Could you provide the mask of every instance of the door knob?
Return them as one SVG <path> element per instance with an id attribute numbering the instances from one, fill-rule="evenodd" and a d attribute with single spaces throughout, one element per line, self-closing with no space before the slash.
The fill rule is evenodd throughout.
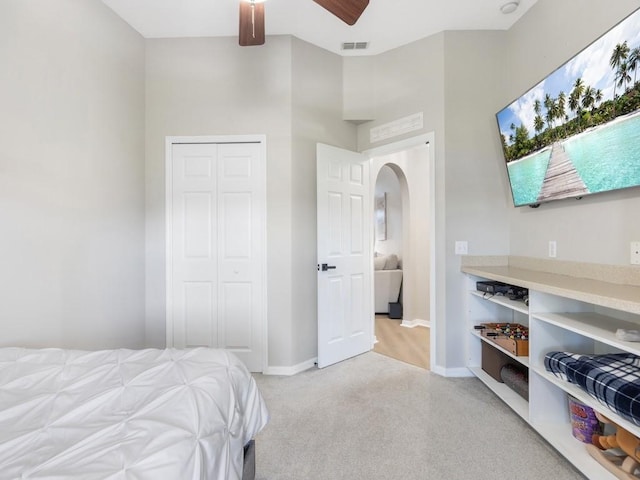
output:
<path id="1" fill-rule="evenodd" d="M 327 271 L 331 269 L 336 269 L 336 266 L 325 264 L 327 263 L 323 263 L 322 265 L 321 263 L 321 271 Z M 317 267 L 319 267 L 318 270 L 320 270 L 320 266 Z"/>

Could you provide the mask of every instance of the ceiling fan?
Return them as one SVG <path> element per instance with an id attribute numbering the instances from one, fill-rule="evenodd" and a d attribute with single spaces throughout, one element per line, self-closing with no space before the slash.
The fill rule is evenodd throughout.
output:
<path id="1" fill-rule="evenodd" d="M 240 46 L 252 46 L 265 44 L 264 0 L 241 0 L 240 5 L 239 28 L 239 42 Z M 349 25 L 354 25 L 368 5 L 370 0 L 312 0 Z"/>

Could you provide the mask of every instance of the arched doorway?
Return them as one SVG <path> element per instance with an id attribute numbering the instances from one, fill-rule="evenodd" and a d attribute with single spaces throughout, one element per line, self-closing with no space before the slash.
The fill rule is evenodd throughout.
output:
<path id="1" fill-rule="evenodd" d="M 377 342 L 373 350 L 428 369 L 432 354 L 430 333 L 431 292 L 431 241 L 432 231 L 431 220 L 432 184 L 429 145 L 424 143 L 391 153 L 372 157 L 372 182 L 376 187 L 376 198 L 386 200 L 386 235 L 380 235 L 378 222 L 379 216 L 374 219 L 375 236 L 374 249 L 378 256 L 374 260 L 374 297 L 387 294 L 387 289 L 395 287 L 393 277 L 398 271 L 380 271 L 375 269 L 394 267 L 393 256 L 397 256 L 402 278 L 401 300 L 402 306 L 402 315 L 399 319 L 393 312 L 375 310 L 379 313 L 373 321 Z M 376 307 L 380 307 L 382 302 L 378 299 Z M 382 261 L 380 257 L 385 258 L 385 267 Z"/>

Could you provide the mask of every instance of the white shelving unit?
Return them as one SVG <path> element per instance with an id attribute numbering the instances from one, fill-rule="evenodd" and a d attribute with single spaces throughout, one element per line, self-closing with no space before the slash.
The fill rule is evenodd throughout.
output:
<path id="1" fill-rule="evenodd" d="M 615 333 L 618 328 L 640 330 L 640 286 L 618 284 L 506 266 L 474 267 L 463 266 L 462 271 L 467 274 L 469 294 L 467 298 L 469 334 L 467 344 L 469 370 L 475 375 L 589 479 L 611 479 L 616 478 L 589 455 L 584 444 L 572 436 L 569 416 L 567 394 L 571 395 L 640 437 L 640 427 L 620 417 L 583 391 L 546 371 L 544 364 L 545 354 L 551 351 L 564 351 L 587 354 L 618 352 L 628 352 L 640 355 L 640 343 L 617 340 Z M 497 381 L 482 369 L 481 354 L 481 342 L 485 342 L 529 369 L 529 400 L 525 400 L 504 384 Z M 474 331 L 473 326 L 486 322 L 506 322 L 523 324 L 529 326 L 529 357 L 517 357 Z M 488 296 L 476 290 L 478 280 L 494 280 L 529 289 L 529 308 L 520 301 L 512 301 L 502 296 Z"/>
<path id="2" fill-rule="evenodd" d="M 528 314 L 528 307 L 521 301 L 512 300 L 502 295 L 496 295 L 488 294 L 475 290 L 471 290 L 470 294 L 482 298 L 488 301 L 505 307 L 514 311 L 522 313 L 526 315 Z"/>

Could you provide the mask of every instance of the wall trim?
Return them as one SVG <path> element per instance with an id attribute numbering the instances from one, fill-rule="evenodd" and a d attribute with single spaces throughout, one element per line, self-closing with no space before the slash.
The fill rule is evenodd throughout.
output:
<path id="1" fill-rule="evenodd" d="M 475 377 L 471 371 L 467 367 L 453 368 L 445 368 L 440 366 L 436 366 L 431 368 L 431 372 L 439 375 L 444 377 L 455 378 L 462 378 Z"/>
<path id="2" fill-rule="evenodd" d="M 421 327 L 430 328 L 432 323 L 428 320 L 420 319 L 408 320 L 404 320 L 403 318 L 401 325 L 403 327 L 410 328 Z"/>
<path id="3" fill-rule="evenodd" d="M 269 366 L 264 370 L 263 374 L 266 375 L 292 376 L 314 367 L 317 365 L 317 357 L 315 357 L 306 361 L 290 367 L 273 367 Z"/>

